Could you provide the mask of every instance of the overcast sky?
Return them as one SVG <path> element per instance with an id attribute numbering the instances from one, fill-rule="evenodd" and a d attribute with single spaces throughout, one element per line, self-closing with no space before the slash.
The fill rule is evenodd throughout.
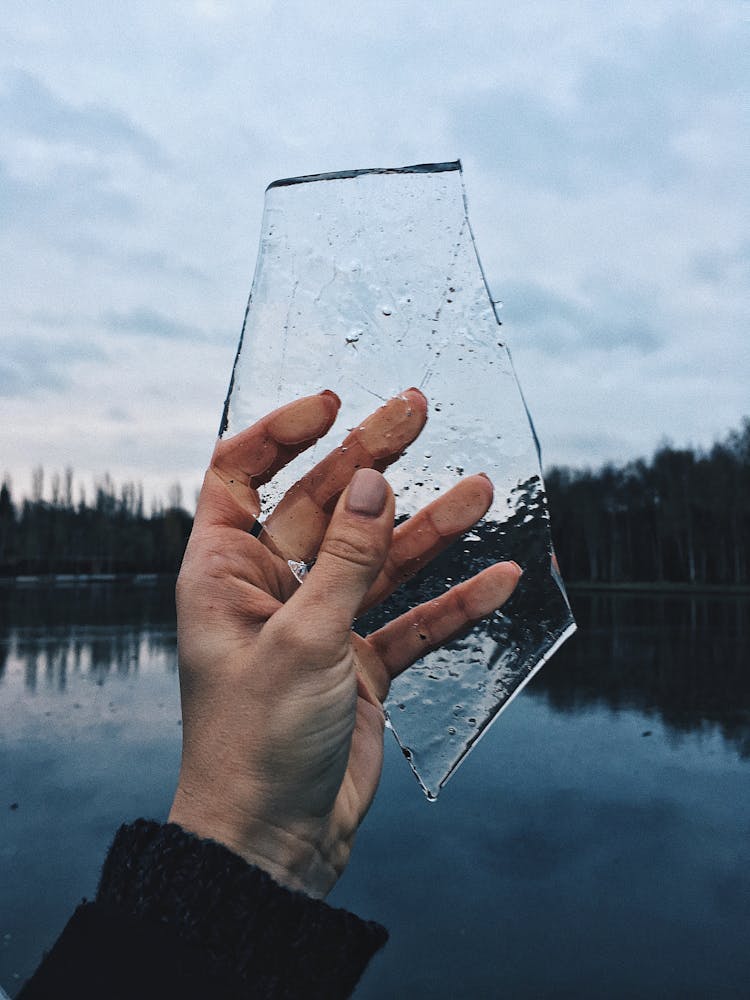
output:
<path id="1" fill-rule="evenodd" d="M 462 158 L 472 224 L 492 292 L 503 304 L 504 331 L 543 446 L 545 464 L 597 465 L 648 454 L 663 440 L 707 446 L 750 413 L 750 351 L 748 347 L 748 38 L 750 6 L 743 2 L 463 2 L 189 0 L 154 2 L 4 0 L 0 52 L 0 473 L 10 472 L 17 493 L 27 489 L 31 467 L 72 468 L 86 484 L 104 471 L 162 493 L 177 479 L 191 501 L 215 436 L 254 268 L 265 185 L 275 178 L 315 172 Z"/>

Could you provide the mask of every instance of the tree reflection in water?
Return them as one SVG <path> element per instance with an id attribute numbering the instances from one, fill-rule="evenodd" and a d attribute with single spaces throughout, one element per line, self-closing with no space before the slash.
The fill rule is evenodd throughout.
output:
<path id="1" fill-rule="evenodd" d="M 0 684 L 12 662 L 22 669 L 25 690 L 33 694 L 41 684 L 47 690 L 65 691 L 70 676 L 84 676 L 101 685 L 112 672 L 122 676 L 134 675 L 144 666 L 175 672 L 177 666 L 173 579 L 154 585 L 140 585 L 129 581 L 66 587 L 37 587 L 7 588 L 0 616 Z"/>
<path id="2" fill-rule="evenodd" d="M 635 709 L 659 717 L 676 733 L 717 728 L 744 758 L 750 758 L 750 675 L 746 668 L 750 651 L 750 595 L 694 595 L 654 593 L 619 593 L 579 590 L 572 601 L 580 632 L 545 667 L 527 690 L 561 712 L 572 712 L 597 704 L 619 709 Z M 156 585 L 113 583 L 73 588 L 7 588 L 0 612 L 0 685 L 12 661 L 23 671 L 23 687 L 31 694 L 42 684 L 47 692 L 64 692 L 70 676 L 84 676 L 102 685 L 110 674 L 135 675 L 144 667 L 174 672 L 177 666 L 173 582 L 168 580 Z"/>
<path id="3" fill-rule="evenodd" d="M 525 693 L 450 787 L 445 807 L 426 807 L 393 747 L 381 794 L 361 834 L 360 852 L 336 903 L 386 922 L 394 939 L 361 995 L 493 996 L 501 968 L 509 996 L 742 995 L 735 987 L 747 981 L 745 853 L 748 812 L 742 797 L 750 754 L 750 682 L 745 669 L 750 641 L 750 597 L 606 594 L 580 591 L 571 596 L 580 631 L 531 682 Z M 120 821 L 139 815 L 165 817 L 179 764 L 180 738 L 172 580 L 158 586 L 113 584 L 75 589 L 6 589 L 0 595 L 0 817 L 2 912 L 0 982 L 12 989 L 34 968 L 82 895 L 93 892 L 105 848 Z M 676 753 L 664 744 L 659 717 L 677 737 Z M 705 731 L 722 734 L 726 744 L 711 740 L 700 739 Z M 627 970 L 627 986 L 611 992 Z M 678 740 L 688 730 L 699 739 Z M 653 740 L 638 738 L 653 727 Z M 539 964 L 540 946 L 550 961 Z"/>
<path id="4" fill-rule="evenodd" d="M 532 690 L 559 711 L 576 711 L 597 703 L 617 709 L 636 709 L 659 717 L 677 733 L 717 728 L 744 758 L 750 758 L 750 675 L 746 669 L 750 652 L 750 594 L 688 595 L 681 593 L 614 593 L 581 590 L 573 594 L 572 603 L 580 629 L 573 642 L 567 644 L 537 677 Z"/>

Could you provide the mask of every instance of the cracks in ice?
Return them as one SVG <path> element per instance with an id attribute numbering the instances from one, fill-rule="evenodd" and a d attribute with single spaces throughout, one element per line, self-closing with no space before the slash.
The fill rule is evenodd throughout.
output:
<path id="1" fill-rule="evenodd" d="M 282 351 L 277 388 L 277 407 L 280 403 L 282 388 L 284 383 L 285 375 L 285 366 L 292 309 L 300 281 L 296 279 L 289 300 L 288 306 L 282 333 Z"/>

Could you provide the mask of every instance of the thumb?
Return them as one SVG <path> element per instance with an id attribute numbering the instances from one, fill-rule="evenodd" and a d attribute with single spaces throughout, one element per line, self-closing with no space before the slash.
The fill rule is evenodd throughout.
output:
<path id="1" fill-rule="evenodd" d="M 378 471 L 369 468 L 358 470 L 339 500 L 321 545 L 316 562 L 302 585 L 286 606 L 290 611 L 294 605 L 297 613 L 305 617 L 311 612 L 319 619 L 323 617 L 335 636 L 348 634 L 357 611 L 365 595 L 383 566 L 390 546 L 394 524 L 395 501 L 390 486 Z"/>

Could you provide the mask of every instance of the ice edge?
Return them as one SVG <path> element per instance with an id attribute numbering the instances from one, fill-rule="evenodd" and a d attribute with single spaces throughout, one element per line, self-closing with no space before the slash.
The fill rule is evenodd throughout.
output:
<path id="1" fill-rule="evenodd" d="M 432 173 L 451 171 L 462 171 L 461 160 L 434 163 L 425 163 L 392 168 L 383 168 L 379 167 L 354 169 L 284 178 L 273 181 L 267 187 L 267 191 L 273 188 L 320 181 L 344 179 L 348 179 L 370 174 Z"/>
<path id="2" fill-rule="evenodd" d="M 499 708 L 464 754 L 448 772 L 440 782 L 435 797 L 441 791 L 469 754 L 468 750 L 473 750 L 496 721 L 517 696 L 563 644 L 577 631 L 577 624 L 573 620 L 547 651 L 541 657 L 539 661 L 503 704 Z"/>
<path id="3" fill-rule="evenodd" d="M 505 710 L 562 645 L 566 641 L 578 630 L 575 621 L 571 622 L 539 660 L 527 675 L 491 718 L 474 740 L 467 746 L 465 751 L 440 781 L 435 790 L 429 788 L 408 757 L 406 759 L 428 801 L 435 802 L 438 796 L 447 783 Z M 391 730 L 402 752 L 404 748 L 395 728 L 391 722 Z"/>

